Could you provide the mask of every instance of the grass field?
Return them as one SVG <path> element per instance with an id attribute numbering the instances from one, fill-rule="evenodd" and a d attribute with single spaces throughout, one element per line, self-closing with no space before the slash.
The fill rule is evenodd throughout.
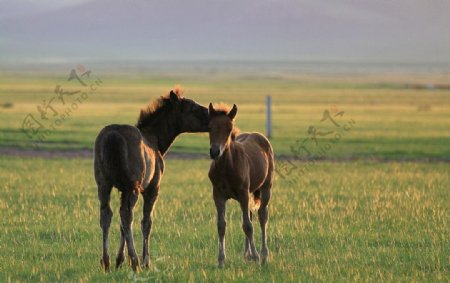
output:
<path id="1" fill-rule="evenodd" d="M 277 76 L 245 77 L 220 75 L 202 76 L 173 76 L 138 75 L 134 76 L 104 75 L 93 72 L 92 79 L 100 78 L 102 83 L 93 94 L 77 106 L 66 120 L 55 126 L 56 120 L 80 94 L 64 96 L 65 105 L 56 97 L 51 104 L 58 113 L 55 117 L 49 109 L 48 120 L 41 120 L 37 107 L 44 99 L 48 101 L 56 96 L 54 89 L 58 84 L 66 91 L 84 90 L 77 82 L 67 82 L 67 75 L 49 76 L 4 74 L 0 79 L 0 105 L 10 105 L 0 109 L 1 122 L 0 131 L 0 146 L 29 147 L 32 140 L 23 133 L 21 129 L 25 116 L 30 113 L 47 128 L 54 127 L 38 146 L 44 149 L 91 149 L 96 135 L 104 125 L 112 123 L 135 123 L 140 109 L 175 85 L 180 84 L 184 87 L 186 95 L 205 105 L 211 102 L 236 103 L 239 107 L 237 125 L 244 131 L 265 131 L 265 96 L 270 93 L 273 98 L 273 145 L 277 154 L 294 155 L 296 143 L 312 137 L 307 131 L 310 126 L 316 127 L 318 143 L 325 143 L 337 132 L 341 131 L 343 137 L 327 153 L 327 158 L 340 159 L 347 158 L 365 159 L 369 157 L 393 160 L 439 159 L 450 160 L 450 97 L 447 90 L 415 89 L 405 87 L 407 83 L 428 82 L 442 82 L 442 77 L 420 78 L 399 76 L 375 78 L 338 78 L 322 79 L 281 75 Z M 190 135 L 179 138 L 171 150 L 177 152 L 207 153 L 208 139 L 201 135 Z M 336 127 L 328 120 L 320 122 L 326 109 L 333 115 L 343 110 L 345 115 L 334 118 L 341 128 Z M 342 133 L 342 128 L 349 121 L 355 121 L 351 131 Z M 320 147 L 311 142 L 308 146 L 311 154 L 316 155 Z"/>
<path id="2" fill-rule="evenodd" d="M 152 268 L 137 275 L 130 274 L 130 268 L 126 266 L 109 274 L 101 273 L 99 261 L 101 253 L 101 232 L 98 222 L 98 206 L 92 172 L 92 160 L 26 159 L 2 157 L 0 161 L 0 215 L 2 231 L 0 235 L 0 267 L 1 281 L 114 281 L 141 280 L 169 282 L 206 281 L 214 282 L 229 281 L 275 282 L 300 281 L 443 281 L 450 281 L 450 232 L 449 221 L 450 197 L 448 189 L 450 185 L 448 164 L 410 163 L 319 163 L 295 185 L 279 178 L 273 189 L 268 232 L 271 261 L 266 267 L 245 262 L 243 258 L 243 233 L 241 229 L 240 210 L 236 202 L 229 202 L 227 216 L 228 227 L 226 237 L 228 259 L 224 270 L 216 268 L 217 244 L 215 213 L 207 171 L 210 163 L 206 160 L 188 161 L 169 160 L 159 201 L 156 208 L 151 243 Z M 112 197 L 114 214 L 111 235 L 112 255 L 116 252 L 119 236 L 118 203 L 119 195 L 115 192 Z M 138 249 L 142 246 L 139 226 L 142 204 L 140 200 L 136 209 L 134 231 Z M 259 248 L 260 230 L 255 221 L 256 240 Z"/>
<path id="3" fill-rule="evenodd" d="M 244 262 L 240 210 L 236 203 L 229 202 L 227 214 L 227 262 L 224 270 L 216 269 L 217 237 L 214 206 L 207 174 L 210 162 L 206 159 L 184 160 L 176 159 L 166 160 L 166 171 L 155 213 L 151 242 L 152 268 L 135 275 L 128 266 L 107 275 L 100 270 L 101 240 L 97 196 L 91 159 L 58 157 L 47 159 L 31 157 L 0 155 L 0 282 L 33 281 L 100 281 L 225 282 L 374 281 L 411 281 L 450 282 L 450 98 L 448 89 L 430 89 L 429 84 L 447 84 L 450 75 L 408 75 L 308 76 L 303 74 L 245 75 L 214 73 L 122 75 L 92 71 L 91 80 L 101 78 L 101 85 L 80 102 L 75 101 L 82 93 L 64 96 L 65 105 L 56 97 L 55 88 L 58 84 L 66 91 L 86 90 L 74 81 L 67 82 L 69 68 L 56 75 L 3 73 L 0 77 L 0 146 L 1 152 L 32 148 L 45 151 L 91 149 L 96 135 L 101 128 L 110 123 L 135 123 L 140 109 L 175 85 L 181 83 L 187 96 L 203 104 L 220 101 L 238 104 L 237 126 L 243 131 L 265 131 L 265 96 L 271 93 L 273 102 L 273 144 L 277 157 L 277 178 L 273 189 L 268 234 L 271 262 L 265 266 Z M 208 154 L 207 134 L 182 135 L 175 142 L 170 151 Z M 32 114 L 46 129 L 54 126 L 36 148 L 21 128 L 26 114 Z M 115 190 L 112 197 L 114 215 L 111 230 L 111 255 L 113 261 L 118 246 L 119 232 L 118 208 L 119 194 Z M 140 222 L 142 205 L 141 199 L 136 210 L 134 230 L 136 245 L 141 250 Z M 56 114 L 49 109 L 46 120 L 41 120 L 37 107 L 52 98 Z M 73 102 L 78 104 L 62 122 L 54 124 Z M 320 122 L 326 109 L 339 126 L 328 120 Z M 310 125 L 316 128 L 317 145 L 308 133 Z M 294 162 L 293 156 L 306 157 L 305 147 L 312 159 Z M 260 239 L 259 225 L 254 222 L 258 247 Z"/>

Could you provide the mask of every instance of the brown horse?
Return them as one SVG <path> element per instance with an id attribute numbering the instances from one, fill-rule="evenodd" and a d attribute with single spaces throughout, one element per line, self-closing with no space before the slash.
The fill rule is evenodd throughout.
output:
<path id="1" fill-rule="evenodd" d="M 95 178 L 98 188 L 98 194 L 100 205 L 100 223 L 103 234 L 103 254 L 101 263 L 106 271 L 110 271 L 110 265 L 108 243 L 108 234 L 112 216 L 112 211 L 110 205 L 110 196 L 113 185 L 121 192 L 120 216 L 121 222 L 120 230 L 121 234 L 119 249 L 116 260 L 116 267 L 120 267 L 124 260 L 124 248 L 126 243 L 131 266 L 136 272 L 139 268 L 139 261 L 134 247 L 131 227 L 133 219 L 133 209 L 140 193 L 144 196 L 143 217 L 141 224 L 143 236 L 143 266 L 148 267 L 150 263 L 149 250 L 149 235 L 151 230 L 152 220 L 151 214 L 158 195 L 160 184 L 164 170 L 163 157 L 176 137 L 181 133 L 190 132 L 206 132 L 208 128 L 208 110 L 194 101 L 181 96 L 178 91 L 171 91 L 170 94 L 155 101 L 145 110 L 141 111 L 136 127 L 129 125 L 109 125 L 102 129 L 96 138 L 94 153 L 94 164 Z"/>
<path id="2" fill-rule="evenodd" d="M 245 248 L 244 257 L 248 260 L 259 261 L 259 256 L 254 244 L 251 208 L 258 208 L 258 216 L 262 233 L 262 245 L 261 254 L 263 263 L 268 261 L 268 251 L 266 237 L 266 226 L 268 218 L 268 206 L 274 174 L 274 156 L 272 147 L 268 139 L 259 133 L 244 133 L 238 135 L 237 130 L 232 123 L 238 111 L 235 104 L 230 112 L 228 107 L 222 105 L 214 107 L 210 103 L 209 108 L 210 120 L 209 124 L 210 154 L 212 161 L 209 173 L 209 177 L 213 186 L 213 196 L 217 211 L 217 224 L 219 239 L 219 248 L 218 263 L 219 267 L 223 267 L 225 259 L 225 246 L 224 239 L 226 227 L 225 215 L 226 201 L 231 198 L 238 201 L 242 209 L 243 227 L 245 235 Z"/>

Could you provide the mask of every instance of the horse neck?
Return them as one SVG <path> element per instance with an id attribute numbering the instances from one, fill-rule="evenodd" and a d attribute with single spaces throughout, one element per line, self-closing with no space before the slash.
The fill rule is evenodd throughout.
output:
<path id="1" fill-rule="evenodd" d="M 228 145 L 225 149 L 222 155 L 218 161 L 223 166 L 232 165 L 233 161 L 233 156 L 234 152 L 235 144 L 233 140 L 230 140 L 229 144 Z"/>
<path id="2" fill-rule="evenodd" d="M 170 121 L 172 120 L 160 119 L 158 123 L 153 124 L 148 127 L 143 127 L 141 132 L 145 139 L 157 146 L 157 148 L 161 155 L 164 156 L 170 147 L 173 142 L 180 133 L 177 129 L 176 125 L 171 125 L 175 123 Z"/>

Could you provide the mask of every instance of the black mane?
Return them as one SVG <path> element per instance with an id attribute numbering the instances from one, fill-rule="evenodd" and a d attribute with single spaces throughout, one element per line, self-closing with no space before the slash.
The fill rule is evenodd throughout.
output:
<path id="1" fill-rule="evenodd" d="M 160 114 L 166 113 L 172 106 L 170 98 L 170 93 L 169 93 L 155 100 L 149 104 L 146 108 L 141 110 L 139 117 L 136 124 L 136 127 L 141 130 L 145 127 L 151 125 L 156 121 L 159 116 L 166 116 Z M 181 98 L 180 90 L 179 92 L 178 88 L 174 93 L 180 98 Z"/>

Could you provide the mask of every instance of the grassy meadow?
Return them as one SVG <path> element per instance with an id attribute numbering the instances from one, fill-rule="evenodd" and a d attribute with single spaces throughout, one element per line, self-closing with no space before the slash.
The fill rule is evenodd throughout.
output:
<path id="1" fill-rule="evenodd" d="M 273 102 L 273 146 L 278 155 L 296 155 L 296 144 L 308 140 L 308 149 L 311 155 L 316 155 L 320 148 L 337 133 L 342 134 L 339 140 L 325 155 L 333 159 L 358 159 L 375 158 L 393 160 L 441 159 L 448 160 L 450 156 L 450 98 L 448 90 L 417 89 L 407 87 L 408 83 L 426 82 L 439 83 L 446 79 L 439 77 L 424 78 L 396 77 L 312 78 L 305 76 L 236 76 L 226 75 L 196 76 L 171 75 L 161 76 L 151 75 L 147 76 L 103 75 L 92 70 L 91 81 L 101 78 L 102 84 L 70 113 L 69 117 L 56 125 L 56 121 L 81 94 L 64 96 L 65 106 L 54 92 L 57 85 L 66 91 L 84 90 L 78 82 L 67 81 L 68 71 L 57 76 L 4 74 L 0 79 L 0 105 L 11 105 L 1 108 L 0 146 L 29 148 L 36 137 L 30 139 L 21 129 L 26 115 L 31 114 L 49 130 L 39 148 L 44 149 L 91 149 L 96 135 L 103 126 L 112 123 L 122 123 L 135 124 L 141 108 L 177 84 L 182 84 L 186 95 L 205 105 L 211 102 L 237 103 L 238 109 L 237 126 L 243 131 L 256 131 L 265 132 L 265 96 L 271 93 Z M 180 137 L 171 150 L 175 152 L 190 152 L 207 154 L 208 140 L 203 134 Z M 58 113 L 54 117 L 52 111 L 48 109 L 47 120 L 41 120 L 37 107 L 45 100 L 53 99 L 51 104 Z M 321 121 L 325 110 L 329 111 L 339 128 L 329 120 Z M 309 126 L 316 128 L 317 146 L 308 133 Z M 354 122 L 350 131 L 341 132 L 349 120 Z M 334 116 L 343 110 L 343 115 Z"/>
<path id="2" fill-rule="evenodd" d="M 97 281 L 120 282 L 137 280 L 171 282 L 232 281 L 244 282 L 355 281 L 417 281 L 444 282 L 449 280 L 450 231 L 449 222 L 450 197 L 448 190 L 450 183 L 447 164 L 358 162 L 354 163 L 319 163 L 296 184 L 278 178 L 273 190 L 268 231 L 268 244 L 271 252 L 270 263 L 265 266 L 244 262 L 240 209 L 236 202 L 230 201 L 227 210 L 227 261 L 224 270 L 216 268 L 217 248 L 217 237 L 214 206 L 207 174 L 209 160 L 168 160 L 166 173 L 154 216 L 154 226 L 151 239 L 152 268 L 135 275 L 127 265 L 107 275 L 100 270 L 101 241 L 96 194 L 92 173 L 92 161 L 85 159 L 73 159 L 69 161 L 60 159 L 24 159 L 5 157 L 0 160 L 0 206 L 1 232 L 0 281 Z M 119 194 L 115 191 L 112 196 L 113 216 L 110 241 L 113 258 L 117 250 L 119 235 L 118 203 Z M 134 232 L 137 249 L 142 247 L 139 223 L 142 213 L 142 199 L 136 207 Z M 260 232 L 258 223 L 254 222 L 257 247 L 260 247 Z"/>
<path id="3" fill-rule="evenodd" d="M 0 78 L 0 206 L 0 282 L 75 282 L 107 281 L 112 282 L 232 282 L 309 282 L 314 281 L 363 282 L 446 282 L 450 281 L 450 90 L 429 88 L 428 84 L 446 84 L 450 75 L 331 75 L 279 74 L 241 75 L 221 73 L 177 74 L 145 74 L 123 75 L 92 70 L 90 81 L 102 79 L 96 90 L 91 92 L 75 81 L 67 81 L 70 69 L 54 74 L 29 73 L 25 74 L 4 73 Z M 172 152 L 201 154 L 206 157 L 192 160 L 169 159 L 155 211 L 151 242 L 152 267 L 135 275 L 127 265 L 106 275 L 100 270 L 101 234 L 97 196 L 91 158 L 47 158 L 1 155 L 9 150 L 31 149 L 48 151 L 91 150 L 98 131 L 107 124 L 118 123 L 135 124 L 139 110 L 177 84 L 182 84 L 186 96 L 206 105 L 210 102 L 236 103 L 239 109 L 236 124 L 243 131 L 265 131 L 265 96 L 271 93 L 273 104 L 273 143 L 279 169 L 273 190 L 268 229 L 268 245 L 271 253 L 269 265 L 244 262 L 240 209 L 235 201 L 228 204 L 226 241 L 227 261 L 224 270 L 217 269 L 217 233 L 212 191 L 207 175 L 209 167 L 207 134 L 181 135 L 171 148 Z M 111 259 L 114 263 L 119 238 L 119 194 L 115 189 L 112 195 L 113 219 L 110 235 Z M 49 131 L 37 145 L 21 130 L 24 120 L 29 113 Z M 142 203 L 141 198 L 135 211 L 134 236 L 139 255 L 142 249 L 140 226 Z M 56 97 L 55 88 L 59 85 L 64 92 L 87 91 L 86 99 L 76 102 L 83 92 L 64 95 L 65 105 Z M 52 99 L 55 112 L 47 108 L 47 120 L 40 119 L 38 107 Z M 260 228 L 255 220 L 256 244 L 260 248 Z M 77 105 L 64 120 L 62 115 L 73 102 Z M 292 159 L 306 156 L 305 147 L 312 158 L 309 162 Z M 326 110 L 335 123 L 328 119 L 321 121 Z M 310 129 L 315 129 L 317 144 L 312 138 Z"/>

